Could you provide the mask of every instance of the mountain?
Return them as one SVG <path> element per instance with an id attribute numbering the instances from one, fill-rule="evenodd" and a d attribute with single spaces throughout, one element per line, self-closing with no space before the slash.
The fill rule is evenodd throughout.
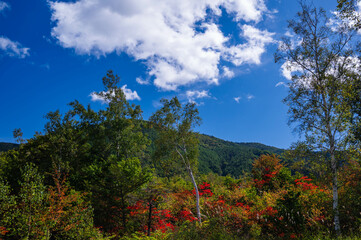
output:
<path id="1" fill-rule="evenodd" d="M 263 154 L 281 154 L 284 150 L 258 143 L 237 143 L 223 140 L 215 137 L 202 134 L 198 134 L 199 142 L 199 164 L 198 166 L 200 173 L 206 174 L 212 172 L 216 173 L 223 176 L 230 175 L 237 178 L 245 172 L 249 172 L 252 167 L 253 160 Z M 17 148 L 19 144 L 0 142 L 0 152 L 6 151 L 12 149 Z M 156 137 L 154 131 L 147 131 L 149 136 L 152 140 Z"/>
<path id="2" fill-rule="evenodd" d="M 245 172 L 250 172 L 254 159 L 263 154 L 282 154 L 284 150 L 278 148 L 265 145 L 258 143 L 237 143 L 223 140 L 215 137 L 202 134 L 199 134 L 200 145 L 199 148 L 199 171 L 202 173 L 206 173 L 213 172 L 224 176 L 228 174 L 237 178 Z"/>
<path id="3" fill-rule="evenodd" d="M 12 143 L 0 142 L 0 152 L 4 152 L 18 147 L 18 144 Z"/>

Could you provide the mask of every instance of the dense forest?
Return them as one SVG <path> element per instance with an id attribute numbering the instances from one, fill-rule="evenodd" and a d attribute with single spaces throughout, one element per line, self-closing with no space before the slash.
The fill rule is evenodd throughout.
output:
<path id="1" fill-rule="evenodd" d="M 251 171 L 253 160 L 264 154 L 281 154 L 285 151 L 278 148 L 272 147 L 257 143 L 236 143 L 223 140 L 215 137 L 202 134 L 197 134 L 197 138 L 199 139 L 199 150 L 198 169 L 201 174 L 216 173 L 222 176 L 230 175 L 237 178 L 247 172 Z M 0 142 L 0 152 L 4 152 L 13 149 L 18 148 L 20 144 Z M 145 131 L 152 142 L 155 140 L 155 135 L 154 130 L 148 129 Z M 154 146 L 150 145 L 147 150 L 150 155 L 152 153 Z"/>
<path id="2" fill-rule="evenodd" d="M 161 100 L 161 107 L 147 120 L 142 119 L 142 107 L 128 102 L 120 85 L 120 78 L 109 70 L 102 80 L 104 89 L 94 95 L 106 103 L 100 110 L 93 109 L 91 105 L 85 106 L 76 100 L 70 103 L 67 112 L 62 113 L 58 110 L 46 114 L 47 121 L 42 132 L 37 132 L 31 139 L 24 139 L 21 129 L 15 129 L 13 133 L 18 144 L 0 143 L 0 239 L 249 239 L 361 239 L 361 114 L 360 110 L 361 92 L 359 41 L 354 38 L 361 25 L 358 16 L 354 14 L 357 1 L 339 0 L 337 26 L 333 25 L 325 11 L 300 2 L 301 10 L 295 18 L 289 21 L 289 29 L 302 40 L 297 44 L 286 38 L 281 40 L 274 60 L 296 70 L 288 87 L 288 96 L 283 100 L 289 109 L 289 123 L 304 138 L 286 150 L 274 148 L 257 143 L 234 143 L 193 132 L 202 123 L 195 102 L 182 102 L 176 97 Z"/>

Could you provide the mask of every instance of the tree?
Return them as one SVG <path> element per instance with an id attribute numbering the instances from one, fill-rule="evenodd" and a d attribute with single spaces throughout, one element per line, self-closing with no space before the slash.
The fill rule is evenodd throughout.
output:
<path id="1" fill-rule="evenodd" d="M 338 3 L 337 8 L 341 18 L 346 19 L 348 20 L 350 24 L 349 25 L 350 27 L 354 27 L 360 29 L 361 27 L 361 17 L 357 10 L 358 8 L 358 2 L 360 1 L 354 0 L 337 0 Z"/>
<path id="2" fill-rule="evenodd" d="M 289 85 L 289 95 L 283 100 L 289 107 L 288 113 L 290 117 L 289 122 L 297 124 L 295 130 L 305 134 L 306 141 L 314 150 L 327 152 L 332 174 L 334 225 L 337 235 L 341 233 L 339 218 L 338 189 L 338 182 L 337 177 L 338 169 L 342 161 L 342 157 L 339 153 L 349 148 L 350 122 L 351 117 L 350 108 L 346 101 L 345 97 L 352 87 L 350 74 L 359 62 L 357 57 L 352 48 L 355 32 L 349 28 L 345 22 L 335 16 L 332 22 L 323 9 L 317 9 L 301 2 L 301 10 L 294 19 L 289 21 L 288 27 L 293 33 L 293 38 L 289 37 L 283 38 L 275 55 L 275 61 L 284 63 L 282 67 L 287 70 L 292 72 L 292 79 Z"/>
<path id="3" fill-rule="evenodd" d="M 348 103 L 351 107 L 352 119 L 352 130 L 354 134 L 355 138 L 355 143 L 361 143 L 361 79 L 360 74 L 354 74 L 353 72 L 349 72 L 349 76 L 353 81 L 352 87 L 349 92 L 347 96 Z M 348 27 L 355 30 L 360 31 L 361 29 L 361 15 L 358 9 L 359 1 L 353 0 L 338 0 L 338 7 L 337 5 L 338 14 L 342 19 L 348 23 Z M 360 54 L 361 48 L 361 41 L 358 41 L 356 47 L 357 50 Z M 361 66 L 358 64 L 358 73 L 361 71 Z"/>
<path id="4" fill-rule="evenodd" d="M 20 212 L 18 217 L 17 222 L 16 232 L 20 238 L 25 239 L 39 239 L 45 237 L 47 229 L 45 224 L 42 218 L 46 210 L 45 204 L 46 194 L 45 190 L 46 188 L 43 183 L 43 177 L 39 174 L 37 169 L 35 165 L 30 163 L 26 165 L 22 172 L 23 181 L 21 183 L 21 188 L 19 194 L 19 200 L 18 200 Z"/>
<path id="5" fill-rule="evenodd" d="M 150 181 L 152 176 L 151 172 L 147 170 L 143 170 L 141 166 L 138 158 L 131 158 L 127 159 L 123 159 L 122 161 L 114 161 L 115 163 L 110 166 L 111 177 L 111 181 L 109 184 L 114 195 L 118 199 L 115 199 L 115 205 L 120 208 L 121 214 L 121 220 L 123 229 L 127 231 L 127 222 L 128 208 L 127 198 L 129 194 L 134 192 L 141 188 L 145 184 Z M 116 157 L 113 155 L 114 159 Z"/>
<path id="6" fill-rule="evenodd" d="M 16 206 L 16 199 L 14 195 L 11 195 L 11 189 L 10 187 L 4 179 L 0 176 L 0 230 L 0 238 L 1 238 L 7 235 L 11 234 L 11 229 L 15 227 L 14 224 L 14 220 L 16 215 L 18 214 Z"/>
<path id="7" fill-rule="evenodd" d="M 10 184 L 16 192 L 18 187 L 13 183 L 17 178 L 18 165 L 28 162 L 34 163 L 42 174 L 51 172 L 55 170 L 61 174 L 67 174 L 69 183 L 73 190 L 91 192 L 88 197 L 92 200 L 95 216 L 94 221 L 96 225 L 101 226 L 106 230 L 112 229 L 115 221 L 110 219 L 112 208 L 120 204 L 116 200 L 125 187 L 127 192 L 121 196 L 126 200 L 126 195 L 133 191 L 149 180 L 149 174 L 141 168 L 140 161 L 144 156 L 144 151 L 150 142 L 143 132 L 142 112 L 140 107 L 128 102 L 125 95 L 119 85 L 121 79 L 110 70 L 103 79 L 104 90 L 94 94 L 106 103 L 102 109 L 95 111 L 89 106 L 84 106 L 76 100 L 70 103 L 70 110 L 63 115 L 58 110 L 46 114 L 47 121 L 43 134 L 37 134 L 25 143 L 21 145 L 16 155 L 9 152 L 0 157 L 0 161 L 7 164 L 0 167 L 0 172 L 4 172 Z M 50 174 L 44 174 L 45 185 L 51 185 L 55 184 Z M 124 174 L 123 167 L 129 167 L 137 172 L 132 175 Z"/>
<path id="8" fill-rule="evenodd" d="M 166 161 L 171 161 L 182 162 L 188 173 L 194 186 L 196 195 L 196 208 L 198 220 L 201 224 L 201 218 L 199 202 L 199 191 L 194 177 L 193 170 L 197 165 L 198 155 L 198 140 L 193 131 L 194 127 L 199 125 L 201 120 L 199 116 L 199 113 L 195 106 L 195 103 L 189 103 L 183 106 L 179 101 L 177 97 L 175 97 L 170 100 L 164 99 L 161 100 L 163 107 L 157 111 L 151 116 L 150 120 L 158 131 L 159 136 L 155 143 L 156 145 L 155 158 L 161 158 L 167 155 L 167 159 L 162 158 Z"/>

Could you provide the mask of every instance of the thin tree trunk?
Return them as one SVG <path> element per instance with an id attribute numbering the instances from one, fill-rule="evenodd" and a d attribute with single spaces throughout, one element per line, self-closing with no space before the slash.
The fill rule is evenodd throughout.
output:
<path id="1" fill-rule="evenodd" d="M 186 160 L 187 156 L 184 157 L 176 147 L 176 149 L 177 153 L 179 154 L 183 161 L 186 167 L 190 177 L 195 189 L 196 195 L 196 205 L 197 217 L 200 224 L 203 222 L 201 220 L 200 207 L 199 193 L 198 189 L 193 173 L 191 167 L 188 160 L 187 162 Z M 185 153 L 187 152 L 185 148 L 183 148 Z"/>
<path id="2" fill-rule="evenodd" d="M 125 203 L 124 196 L 121 197 L 121 201 L 122 207 L 121 206 L 122 210 L 122 224 L 125 232 L 126 230 L 126 216 Z"/>
<path id="3" fill-rule="evenodd" d="M 152 214 L 152 206 L 153 208 L 152 203 L 152 199 L 149 203 L 149 208 L 148 223 L 148 227 L 147 236 L 150 236 L 151 230 L 151 222 L 152 218 L 151 220 Z"/>
<path id="4" fill-rule="evenodd" d="M 340 223 L 339 216 L 338 196 L 338 187 L 337 170 L 337 166 L 335 158 L 334 153 L 331 153 L 331 163 L 333 183 L 333 205 L 334 221 L 334 225 L 337 236 L 341 235 Z"/>
<path id="5" fill-rule="evenodd" d="M 195 189 L 196 197 L 196 207 L 198 220 L 200 224 L 202 223 L 201 218 L 200 208 L 200 204 L 199 193 L 197 185 L 193 175 L 193 173 L 190 167 L 191 166 L 187 166 L 188 172 L 190 176 Z"/>

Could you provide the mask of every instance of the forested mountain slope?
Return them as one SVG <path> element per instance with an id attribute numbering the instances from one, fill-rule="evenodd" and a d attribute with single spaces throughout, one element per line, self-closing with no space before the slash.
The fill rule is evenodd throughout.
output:
<path id="1" fill-rule="evenodd" d="M 204 174 L 212 172 L 225 176 L 229 174 L 235 177 L 239 177 L 244 172 L 249 172 L 251 169 L 253 160 L 263 154 L 281 154 L 284 150 L 258 143 L 237 143 L 223 140 L 215 137 L 202 134 L 198 134 L 200 142 L 199 145 L 199 171 Z M 16 148 L 19 144 L 0 142 L 0 152 L 1 152 Z M 152 140 L 156 135 L 148 132 L 149 135 Z"/>
<path id="2" fill-rule="evenodd" d="M 281 154 L 284 150 L 258 143 L 237 143 L 223 140 L 215 137 L 202 134 L 199 134 L 200 143 L 199 146 L 199 169 L 201 173 L 206 173 L 213 172 L 224 176 L 229 174 L 235 177 L 239 177 L 244 172 L 249 172 L 252 166 L 253 160 L 263 154 Z"/>
<path id="3" fill-rule="evenodd" d="M 0 142 L 0 152 L 2 152 L 10 150 L 15 148 L 18 147 L 18 144 L 12 143 Z"/>

